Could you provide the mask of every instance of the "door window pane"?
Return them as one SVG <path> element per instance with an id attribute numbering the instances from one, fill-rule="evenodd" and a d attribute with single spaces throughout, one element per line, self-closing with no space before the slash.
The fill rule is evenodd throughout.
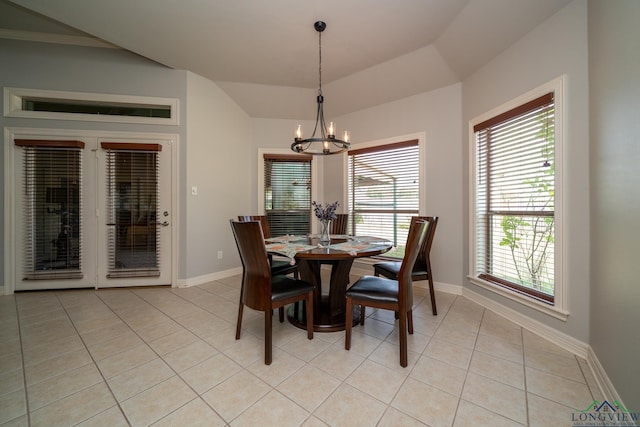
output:
<path id="1" fill-rule="evenodd" d="M 109 220 L 108 219 L 109 270 L 108 277 L 147 277 L 159 275 L 158 216 L 158 163 L 160 152 L 150 151 L 119 149 L 112 149 L 107 151 L 107 201 Z M 129 145 L 134 148 L 135 144 Z"/>
<path id="2" fill-rule="evenodd" d="M 51 144 L 46 141 L 38 142 L 44 146 L 38 146 L 32 141 L 16 141 L 16 145 L 22 145 L 24 149 L 24 208 L 26 229 L 25 234 L 25 279 L 75 278 L 82 277 L 81 247 L 82 239 L 81 184 L 82 168 L 81 149 L 63 141 Z"/>

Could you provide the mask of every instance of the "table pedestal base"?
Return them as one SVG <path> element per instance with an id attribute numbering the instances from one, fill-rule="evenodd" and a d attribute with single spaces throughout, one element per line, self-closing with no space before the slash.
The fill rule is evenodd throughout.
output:
<path id="1" fill-rule="evenodd" d="M 298 260 L 298 269 L 301 279 L 314 285 L 314 332 L 330 332 L 345 330 L 345 309 L 346 305 L 345 294 L 349 281 L 349 273 L 354 259 L 349 257 L 336 260 L 322 260 L 302 259 Z M 289 311 L 289 320 L 294 325 L 306 329 L 305 316 L 305 310 L 295 305 Z M 328 294 L 323 294 L 322 287 L 321 269 L 323 265 L 331 268 Z M 359 321 L 359 306 L 357 314 L 353 318 Z"/>
<path id="2" fill-rule="evenodd" d="M 321 306 L 325 309 L 321 311 L 320 316 L 314 316 L 314 332 L 333 332 L 345 330 L 345 317 L 344 313 L 333 317 L 329 316 L 328 303 L 328 297 L 322 298 Z M 288 319 L 291 324 L 299 328 L 306 330 L 306 311 L 303 300 L 290 305 L 287 312 Z M 353 307 L 352 326 L 358 325 L 360 318 L 360 306 Z"/>

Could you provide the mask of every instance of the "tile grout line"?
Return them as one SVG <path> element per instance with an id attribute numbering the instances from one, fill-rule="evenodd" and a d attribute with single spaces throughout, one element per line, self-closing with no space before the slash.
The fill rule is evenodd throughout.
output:
<path id="1" fill-rule="evenodd" d="M 478 331 L 475 338 L 474 343 L 473 350 L 471 354 L 471 358 L 465 372 L 465 376 L 459 398 L 456 407 L 453 420 L 451 426 L 455 425 L 455 422 L 458 415 L 458 412 L 460 408 L 460 404 L 463 399 L 463 395 L 466 384 L 470 371 L 471 363 L 473 359 L 476 348 L 477 342 L 480 334 L 480 330 L 482 326 L 482 323 L 486 314 L 486 310 L 484 307 L 482 313 L 478 327 Z M 457 295 L 454 304 L 458 297 Z"/>
<path id="2" fill-rule="evenodd" d="M 527 382 L 527 377 L 526 373 L 527 369 L 526 363 L 526 359 L 525 338 L 524 340 L 525 330 L 521 326 L 520 331 L 523 351 L 522 352 L 523 379 L 524 379 L 523 385 L 524 387 L 525 405 L 526 417 L 527 425 L 530 426 L 531 422 L 530 417 L 529 404 L 529 400 Z"/>
<path id="3" fill-rule="evenodd" d="M 25 406 L 27 425 L 30 426 L 31 424 L 30 415 L 28 394 L 26 376 L 26 370 L 23 345 L 21 325 L 20 318 L 20 314 L 18 304 L 18 298 L 14 296 L 14 302 L 16 310 L 16 317 L 17 323 L 18 335 L 20 346 L 20 354 L 21 360 L 24 391 Z"/>
<path id="4" fill-rule="evenodd" d="M 198 396 L 176 409 L 165 415 L 158 420 L 154 421 L 154 423 L 159 421 L 182 408 L 194 400 L 200 399 L 228 425 L 232 420 L 227 421 L 224 417 L 203 398 L 201 394 L 196 391 L 182 376 L 179 372 L 178 372 L 169 364 L 165 362 L 164 358 L 160 355 L 141 337 L 134 331 L 139 337 L 175 374 L 179 378 Z M 201 340 L 206 343 L 206 341 L 203 337 L 196 333 L 186 326 L 181 323 L 172 316 L 167 313 L 140 294 L 134 292 L 141 300 L 153 307 L 164 315 L 183 328 L 193 334 Z M 169 292 L 176 297 L 217 317 L 216 315 L 205 308 L 200 306 L 173 292 L 172 292 L 170 288 Z M 256 376 L 244 366 L 242 366 L 242 370 L 247 372 L 252 375 Z M 221 351 L 207 343 L 209 345 L 221 354 L 227 356 Z M 260 378 L 258 379 L 271 387 L 272 386 Z M 124 319 L 123 321 L 133 330 Z M 244 410 L 243 413 L 251 407 L 251 406 Z M 239 413 L 234 419 L 241 415 Z M 209 391 L 208 389 L 203 394 Z"/>
<path id="5" fill-rule="evenodd" d="M 274 381 L 269 381 L 258 374 L 254 374 L 249 368 L 254 365 L 254 361 L 248 364 L 244 363 L 240 364 L 241 370 L 237 372 L 244 372 L 250 375 L 255 376 L 269 387 L 267 392 L 258 399 L 252 404 L 246 407 L 231 420 L 227 420 L 218 413 L 202 396 L 205 392 L 201 394 L 196 391 L 185 379 L 182 375 L 164 361 L 164 357 L 160 356 L 156 350 L 149 344 L 152 340 L 147 341 L 139 334 L 133 328 L 130 324 L 103 299 L 104 295 L 99 296 L 97 291 L 92 291 L 98 301 L 103 305 L 118 319 L 124 323 L 129 331 L 130 331 L 148 347 L 158 359 L 167 364 L 173 374 L 186 384 L 196 397 L 183 404 L 179 408 L 175 408 L 158 418 L 154 423 L 159 422 L 172 414 L 197 400 L 203 400 L 207 408 L 220 417 L 221 420 L 229 426 L 232 422 L 237 422 L 238 418 L 249 411 L 274 390 L 278 393 L 278 398 L 283 397 L 289 402 L 300 408 L 309 415 L 301 422 L 303 424 L 310 421 L 323 419 L 317 417 L 315 414 L 334 395 L 340 387 L 347 385 L 363 391 L 356 387 L 346 383 L 349 377 L 367 361 L 374 363 L 380 363 L 369 358 L 383 344 L 398 342 L 396 340 L 390 340 L 390 337 L 398 330 L 397 321 L 393 323 L 394 327 L 382 338 L 379 341 L 371 351 L 367 352 L 367 356 L 362 356 L 362 360 L 357 363 L 353 370 L 343 379 L 334 376 L 334 375 L 323 370 L 324 373 L 338 380 L 338 386 L 317 405 L 312 411 L 303 407 L 287 395 L 280 391 L 277 387 L 292 376 L 297 374 L 297 371 L 282 379 L 278 376 L 278 380 L 276 385 L 270 385 Z M 426 341 L 425 346 L 420 353 L 416 353 L 417 357 L 416 363 L 409 367 L 408 372 L 399 384 L 398 388 L 390 399 L 388 404 L 371 395 L 364 391 L 365 394 L 370 396 L 377 401 L 383 404 L 384 408 L 379 419 L 371 425 L 381 425 L 383 420 L 387 415 L 392 416 L 401 414 L 421 423 L 418 419 L 392 406 L 392 402 L 397 398 L 398 394 L 406 383 L 408 378 L 415 372 L 417 364 L 421 357 L 425 356 L 425 352 L 429 345 L 437 333 L 441 330 L 445 332 L 446 326 L 459 319 L 459 315 L 465 315 L 468 311 L 467 306 L 463 304 L 454 310 L 457 301 L 459 303 L 467 300 L 461 296 L 455 296 L 450 304 L 447 304 L 447 310 L 442 314 L 433 331 Z M 562 375 L 557 375 L 551 372 L 527 367 L 527 357 L 525 343 L 525 339 L 528 335 L 528 331 L 524 328 L 520 327 L 518 337 L 522 347 L 522 354 L 520 357 L 522 364 L 523 385 L 525 412 L 525 424 L 528 425 L 536 421 L 534 412 L 536 401 L 529 399 L 528 382 L 533 380 L 532 384 L 535 384 L 534 377 L 528 379 L 527 371 L 532 372 L 541 372 L 559 378 L 564 379 L 572 383 L 576 382 L 580 384 L 586 384 L 589 396 L 593 398 L 594 394 L 585 374 L 586 365 L 583 367 L 577 355 L 573 354 L 571 359 L 578 365 L 582 380 L 579 381 L 566 378 Z M 160 294 L 150 293 L 143 295 L 146 291 L 142 291 L 138 295 L 140 301 L 156 310 L 168 319 L 180 326 L 181 329 L 192 334 L 200 340 L 204 340 L 211 347 L 227 357 L 225 353 L 218 350 L 216 346 L 208 343 L 205 339 L 208 335 L 201 329 L 196 327 L 197 333 L 181 323 L 172 316 L 169 316 L 161 307 L 170 308 L 171 298 L 176 298 L 186 303 L 220 319 L 224 320 L 225 324 L 230 322 L 210 311 L 214 307 L 205 308 L 200 306 L 195 302 L 184 297 L 187 296 L 193 298 L 195 294 L 186 294 L 180 295 L 179 292 L 174 292 L 170 289 L 170 294 L 165 297 L 164 293 Z M 85 301 L 81 299 L 76 301 L 72 299 L 68 300 L 59 292 L 52 292 L 51 294 L 55 299 L 64 311 L 65 315 L 70 322 L 77 337 L 79 337 L 84 347 L 84 350 L 88 352 L 93 365 L 97 368 L 100 375 L 119 408 L 120 414 L 124 419 L 130 425 L 129 419 L 124 412 L 120 403 L 115 397 L 114 391 L 98 366 L 96 360 L 89 350 L 87 342 L 79 332 L 77 327 L 83 327 L 85 319 L 78 317 L 77 321 L 82 323 L 74 322 L 71 318 L 71 313 L 75 313 L 74 309 L 77 307 L 80 311 L 84 308 L 91 308 L 92 301 Z M 26 370 L 25 349 L 23 345 L 23 339 L 29 339 L 29 335 L 24 335 L 21 326 L 26 327 L 24 322 L 30 318 L 24 316 L 21 320 L 19 307 L 22 307 L 28 313 L 30 309 L 35 313 L 39 309 L 48 309 L 50 305 L 37 305 L 47 302 L 43 300 L 36 299 L 32 300 L 15 298 L 13 302 L 16 311 L 17 325 L 22 371 L 22 380 L 24 388 L 24 393 L 27 424 L 31 425 L 31 414 L 28 396 L 29 396 L 26 378 Z M 475 325 L 470 324 L 475 330 L 475 338 L 473 348 L 469 362 L 466 367 L 461 389 L 453 414 L 451 425 L 455 424 L 456 420 L 460 421 L 463 420 L 463 413 L 460 412 L 462 397 L 470 375 L 472 373 L 484 376 L 482 373 L 472 372 L 470 368 L 474 355 L 478 353 L 487 354 L 476 348 L 481 337 L 480 336 L 483 330 L 483 324 L 488 321 L 485 326 L 490 328 L 491 324 L 488 309 L 483 308 L 480 318 L 477 322 L 477 330 Z M 308 361 L 305 359 L 299 359 L 303 362 L 299 369 L 303 369 L 306 366 L 312 367 L 311 362 L 317 358 L 320 354 L 317 354 Z M 483 407 L 493 414 L 512 421 L 511 418 L 501 412 L 497 412 Z M 330 341 L 328 348 L 335 346 L 339 347 L 340 339 Z M 232 298 L 224 298 L 223 304 L 235 304 Z M 130 364 L 122 365 L 127 373 L 138 366 L 132 368 Z M 384 323 L 391 324 L 386 317 L 376 319 Z M 511 385 L 507 383 L 487 376 L 488 378 L 501 384 Z M 286 348 L 282 347 L 279 349 L 286 352 L 292 357 L 298 359 L 299 357 L 287 352 Z M 566 407 L 566 404 L 541 396 L 555 403 Z M 118 299 L 114 299 L 111 303 L 116 305 L 122 300 L 119 296 Z M 108 409 L 92 415 L 88 419 L 95 417 L 107 411 Z M 476 309 L 470 311 L 472 318 L 476 318 Z M 213 292 L 202 288 L 202 291 L 214 295 L 218 295 Z M 101 329 L 101 327 L 92 327 L 89 332 Z M 460 320 L 470 320 L 470 317 L 463 316 Z M 53 405 L 61 400 L 61 398 L 50 404 L 45 406 Z M 536 398 L 541 397 L 539 393 L 530 393 L 535 395 Z M 553 355 L 552 350 L 543 350 Z M 18 420 L 22 416 L 18 416 L 12 420 Z M 61 303 L 65 300 L 68 307 Z M 445 323 L 448 318 L 452 321 L 449 323 Z M 118 340 L 121 334 L 113 339 Z M 530 342 L 528 348 L 533 349 Z M 377 338 L 376 334 L 369 337 Z M 431 386 L 441 391 L 438 387 Z M 416 380 L 422 382 L 420 379 L 414 378 Z M 166 333 L 163 331 L 158 330 L 158 332 Z M 429 325 L 428 330 L 433 327 Z M 443 340 L 449 342 L 445 337 Z M 148 391 L 151 387 L 144 389 Z M 210 387 L 207 391 L 212 389 L 214 387 Z M 250 336 L 255 336 L 251 332 Z M 534 345 L 538 343 L 532 341 Z M 195 366 L 203 362 L 198 362 Z M 76 391 L 72 395 L 80 392 Z M 90 312 L 86 315 L 91 316 Z M 127 314 L 123 311 L 122 315 Z M 536 346 L 535 351 L 539 350 Z M 30 329 L 25 331 L 30 332 Z M 485 331 L 484 336 L 487 336 Z M 85 320 L 91 320 L 90 318 Z M 496 356 L 499 359 L 503 359 Z M 517 388 L 519 387 L 511 386 Z"/>
<path id="6" fill-rule="evenodd" d="M 84 339 L 78 330 L 75 323 L 69 314 L 67 308 L 60 300 L 56 292 L 55 295 L 73 327 L 79 339 L 80 339 L 92 362 L 110 393 L 116 403 L 116 405 L 127 422 L 130 427 L 131 423 L 125 413 L 103 373 L 93 355 L 89 349 Z M 91 291 L 97 299 L 115 315 L 120 318 L 97 294 L 95 289 Z M 109 407 L 106 410 L 99 413 L 94 414 L 86 420 L 80 422 L 84 422 L 110 409 Z"/>
<path id="7" fill-rule="evenodd" d="M 155 423 L 184 407 L 194 400 L 201 399 L 210 407 L 210 405 L 202 397 L 170 364 L 166 363 L 164 359 L 154 348 L 150 346 L 148 342 L 139 335 L 137 331 L 108 304 L 96 293 L 96 297 L 107 307 L 112 311 L 114 315 L 120 319 L 157 357 L 172 370 L 175 376 L 185 383 L 185 385 L 191 389 L 197 397 L 187 402 L 181 406 L 164 415 L 152 423 Z M 148 304 L 178 324 L 185 329 L 192 333 L 191 331 L 144 298 L 137 294 L 132 289 L 132 292 L 147 304 Z M 116 397 L 109 385 L 108 381 L 104 379 L 116 402 L 120 410 L 130 426 L 132 424 L 123 409 L 120 402 Z M 150 387 L 132 396 L 128 397 L 125 401 L 133 398 L 150 389 Z M 163 383 L 169 380 L 170 378 L 164 380 L 153 386 L 151 388 Z M 224 419 L 214 408 L 210 408 L 222 419 Z M 123 372 L 131 371 L 134 367 Z M 103 377 L 102 371 L 98 368 L 98 369 Z"/>
<path id="8" fill-rule="evenodd" d="M 419 360 L 424 354 L 424 352 L 442 324 L 449 313 L 451 308 L 457 299 L 457 295 L 451 304 L 443 315 L 440 321 L 434 330 L 427 343 L 421 353 L 419 353 L 416 363 L 412 366 L 410 370 L 401 383 L 393 397 L 391 398 L 390 403 L 386 405 L 387 407 L 379 421 L 375 424 L 378 425 L 386 413 L 392 408 L 397 411 L 418 422 L 424 424 L 423 422 L 417 419 L 411 415 L 404 412 L 399 409 L 392 406 L 391 404 L 395 399 L 400 391 L 411 375 L 415 368 Z M 439 390 L 437 387 L 426 384 Z M 458 405 L 461 398 L 460 396 L 458 399 Z M 422 298 L 426 302 L 426 296 Z M 413 379 L 416 381 L 423 382 L 417 379 Z M 456 414 L 457 412 L 457 405 L 456 407 Z M 454 414 L 454 421 L 455 419 L 455 412 Z M 397 327 L 399 328 L 399 324 Z M 453 426 L 453 419 L 452 424 Z"/>

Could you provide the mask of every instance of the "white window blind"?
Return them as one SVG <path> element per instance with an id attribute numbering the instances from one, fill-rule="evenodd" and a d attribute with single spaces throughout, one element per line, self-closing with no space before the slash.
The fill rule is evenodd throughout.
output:
<path id="1" fill-rule="evenodd" d="M 375 236 L 388 239 L 394 243 L 395 248 L 384 256 L 402 258 L 404 254 L 404 246 L 407 238 L 411 217 L 419 214 L 419 145 L 418 140 L 407 141 L 366 148 L 349 150 L 349 194 L 350 234 Z"/>
<path id="2" fill-rule="evenodd" d="M 555 122 L 553 93 L 549 93 L 474 126 L 476 138 L 476 275 L 483 279 L 549 303 L 554 301 L 554 220 L 555 170 L 554 147 Z"/>
<path id="3" fill-rule="evenodd" d="M 26 228 L 25 232 L 24 253 L 25 264 L 24 269 L 25 279 L 31 280 L 42 279 L 65 279 L 82 278 L 82 197 L 82 150 L 85 144 L 80 141 L 57 141 L 16 139 L 14 143 L 24 149 L 24 215 Z"/>
<path id="4" fill-rule="evenodd" d="M 289 234 L 293 235 L 306 234 L 310 233 L 311 185 L 311 156 L 293 155 L 264 154 L 264 201 L 265 213 L 268 219 L 272 237 L 280 236 Z"/>
<path id="5" fill-rule="evenodd" d="M 103 142 L 100 146 L 106 150 L 107 184 L 108 266 L 107 277 L 113 278 L 130 277 L 155 277 L 160 275 L 160 258 L 158 213 L 159 189 L 159 158 L 162 146 L 158 144 L 125 143 Z"/>

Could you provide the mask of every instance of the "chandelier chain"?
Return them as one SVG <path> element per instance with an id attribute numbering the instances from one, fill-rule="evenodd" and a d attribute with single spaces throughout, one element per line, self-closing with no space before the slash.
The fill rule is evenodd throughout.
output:
<path id="1" fill-rule="evenodd" d="M 322 96 L 322 52 L 321 45 L 322 47 L 321 38 L 322 32 L 319 32 L 319 82 L 319 86 L 318 95 Z"/>

